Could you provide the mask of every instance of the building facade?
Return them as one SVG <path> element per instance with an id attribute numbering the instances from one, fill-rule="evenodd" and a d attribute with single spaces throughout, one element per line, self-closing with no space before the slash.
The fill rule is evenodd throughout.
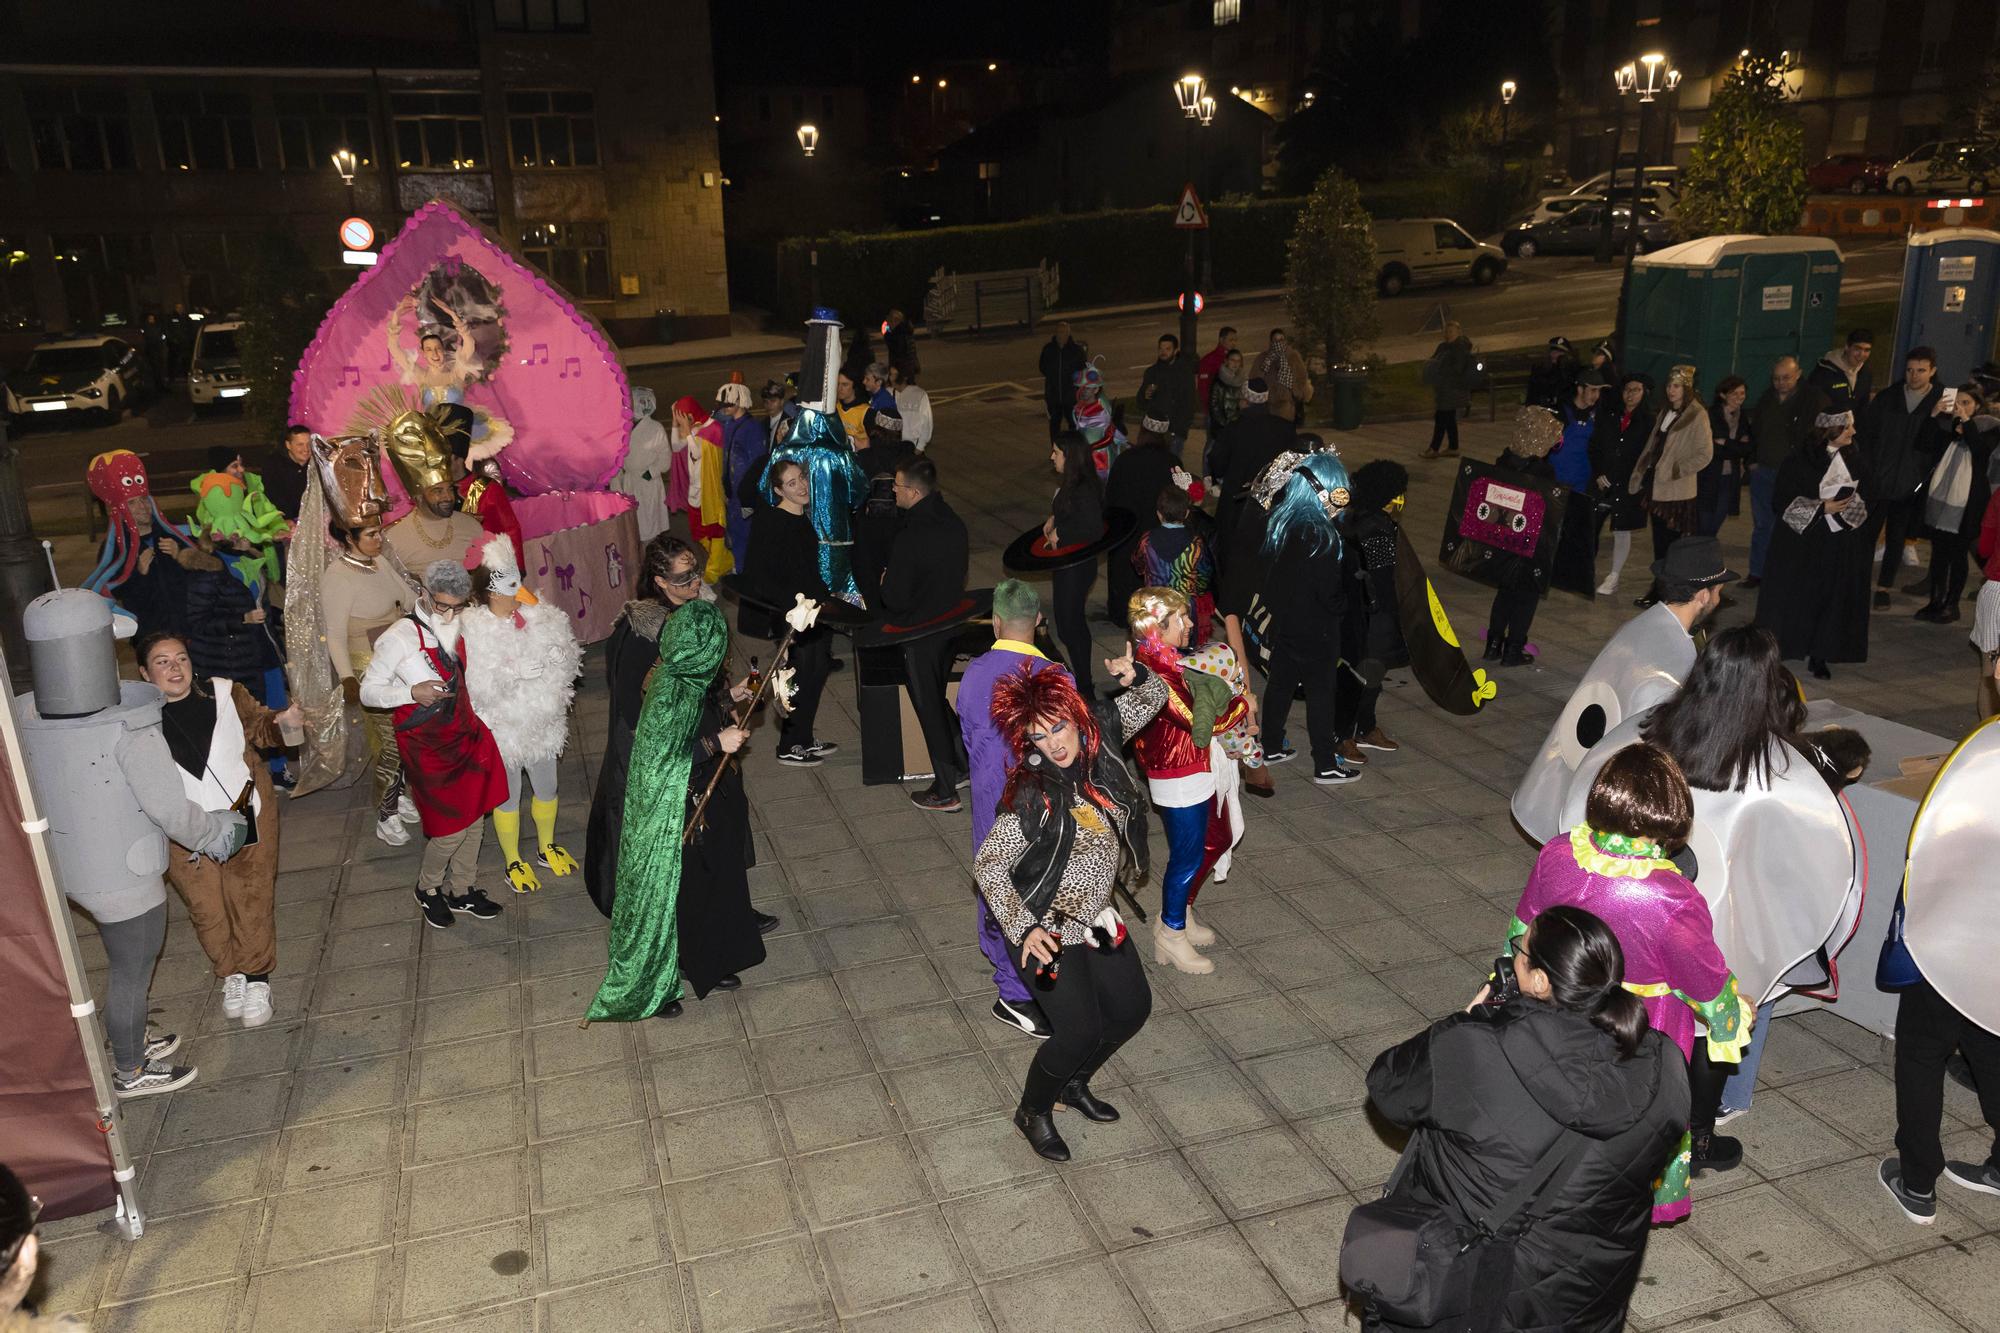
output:
<path id="1" fill-rule="evenodd" d="M 223 313 L 233 308 L 242 261 L 259 232 L 289 232 L 316 266 L 349 275 L 337 233 L 344 217 L 362 216 L 384 241 L 433 196 L 457 202 L 567 289 L 622 342 L 722 334 L 729 328 L 721 174 L 705 0 L 354 0 L 315 12 L 242 0 L 178 0 L 173 6 L 135 6 L 115 0 L 22 0 L 0 38 L 0 328 L 17 336 L 125 325 L 177 305 Z M 354 155 L 353 180 L 343 180 L 333 156 L 343 148 Z"/>

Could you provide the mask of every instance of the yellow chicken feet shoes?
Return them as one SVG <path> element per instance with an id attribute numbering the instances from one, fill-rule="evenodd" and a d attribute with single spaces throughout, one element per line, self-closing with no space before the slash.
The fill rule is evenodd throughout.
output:
<path id="1" fill-rule="evenodd" d="M 538 891 L 541 887 L 540 881 L 531 868 L 523 861 L 516 860 L 508 863 L 505 874 L 515 894 L 524 894 Z"/>
<path id="2" fill-rule="evenodd" d="M 580 866 L 576 859 L 561 845 L 551 844 L 541 849 L 537 861 L 557 878 L 566 877 L 578 871 Z"/>

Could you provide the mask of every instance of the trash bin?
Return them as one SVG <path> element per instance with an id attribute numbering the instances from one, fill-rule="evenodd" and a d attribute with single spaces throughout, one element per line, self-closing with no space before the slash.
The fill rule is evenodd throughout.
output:
<path id="1" fill-rule="evenodd" d="M 1356 367 L 1334 367 L 1329 373 L 1332 386 L 1332 426 L 1339 430 L 1353 430 L 1358 428 L 1363 422 L 1368 376 L 1366 370 Z"/>
<path id="2" fill-rule="evenodd" d="M 672 308 L 655 310 L 655 341 L 660 344 L 672 344 L 675 340 L 676 313 Z"/>

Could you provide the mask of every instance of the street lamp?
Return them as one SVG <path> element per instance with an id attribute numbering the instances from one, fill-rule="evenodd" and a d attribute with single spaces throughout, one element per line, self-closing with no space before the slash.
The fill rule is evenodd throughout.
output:
<path id="1" fill-rule="evenodd" d="M 1642 198 L 1646 167 L 1645 109 L 1663 93 L 1673 94 L 1682 77 L 1663 52 L 1644 53 L 1636 62 L 1629 62 L 1614 76 L 1622 102 L 1627 93 L 1637 94 L 1638 109 L 1633 174 L 1628 216 L 1629 228 L 1613 343 L 1620 363 L 1624 361 L 1628 303 L 1634 259 L 1641 242 Z M 1611 235 L 1615 202 L 1616 148 L 1604 209 L 1605 223 L 1600 250 Z"/>
<path id="2" fill-rule="evenodd" d="M 1213 120 L 1216 110 L 1216 99 L 1212 96 L 1205 94 L 1199 99 L 1197 114 L 1199 122 L 1203 128 L 1208 127 Z"/>
<path id="3" fill-rule="evenodd" d="M 1190 73 L 1181 77 L 1174 85 L 1175 95 L 1185 117 L 1191 120 L 1198 115 L 1200 101 L 1206 91 L 1205 80 L 1198 74 Z"/>
<path id="4" fill-rule="evenodd" d="M 356 154 L 347 148 L 343 147 L 332 154 L 332 163 L 346 186 L 352 187 L 357 172 L 358 162 Z"/>
<path id="5" fill-rule="evenodd" d="M 812 124 L 802 124 L 797 129 L 796 136 L 805 156 L 810 158 L 814 155 L 819 136 L 818 130 Z"/>
<path id="6" fill-rule="evenodd" d="M 1194 167 L 1194 132 L 1197 124 L 1206 128 L 1214 118 L 1215 102 L 1208 94 L 1205 80 L 1200 74 L 1190 72 L 1177 79 L 1172 87 L 1186 124 L 1184 165 L 1188 182 L 1191 186 L 1197 177 Z M 1192 352 L 1197 334 L 1196 296 L 1197 292 L 1196 257 L 1196 228 L 1186 231 L 1180 319 L 1180 346 L 1184 353 Z"/>

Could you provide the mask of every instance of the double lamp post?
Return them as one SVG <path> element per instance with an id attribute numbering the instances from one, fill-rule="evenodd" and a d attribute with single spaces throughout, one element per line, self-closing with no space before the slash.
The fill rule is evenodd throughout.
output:
<path id="1" fill-rule="evenodd" d="M 1187 73 L 1174 82 L 1173 89 L 1185 123 L 1185 143 L 1184 162 L 1187 182 L 1192 185 L 1205 175 L 1206 147 L 1203 140 L 1201 159 L 1204 170 L 1198 173 L 1195 164 L 1195 128 L 1209 128 L 1216 114 L 1217 100 L 1208 93 L 1205 79 L 1198 73 Z M 1205 228 L 1187 228 L 1180 300 L 1179 340 L 1182 354 L 1196 355 L 1199 305 L 1201 300 L 1196 268 L 1196 232 Z M 1200 193 L 1205 192 L 1206 182 L 1202 180 Z"/>

